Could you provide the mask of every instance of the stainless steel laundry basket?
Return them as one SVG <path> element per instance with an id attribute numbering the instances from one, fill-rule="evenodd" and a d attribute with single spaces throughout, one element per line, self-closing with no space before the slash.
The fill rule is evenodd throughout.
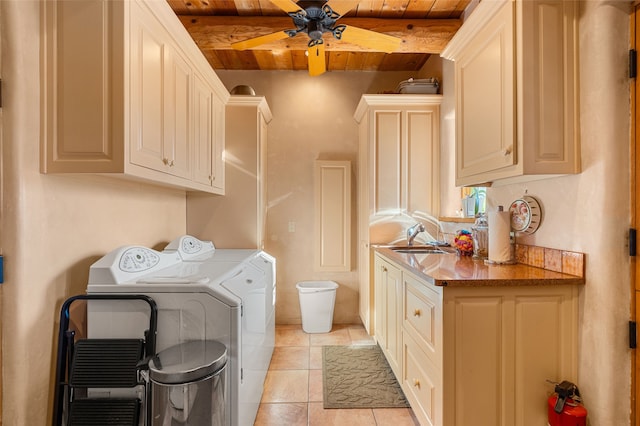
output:
<path id="1" fill-rule="evenodd" d="M 149 376 L 152 383 L 152 426 L 176 425 L 207 426 L 222 426 L 227 424 L 228 413 L 225 412 L 226 388 L 226 347 L 220 342 L 209 340 L 187 342 L 170 347 L 158 353 L 149 363 Z"/>

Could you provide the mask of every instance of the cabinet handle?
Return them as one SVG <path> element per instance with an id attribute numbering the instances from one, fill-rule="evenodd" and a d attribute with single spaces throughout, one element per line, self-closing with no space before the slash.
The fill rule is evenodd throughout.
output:
<path id="1" fill-rule="evenodd" d="M 418 388 L 419 390 L 421 386 L 420 387 L 420 382 L 419 380 L 414 378 L 413 381 L 413 386 Z"/>
<path id="2" fill-rule="evenodd" d="M 387 272 L 387 268 L 383 266 L 382 269 L 383 272 Z"/>
<path id="3" fill-rule="evenodd" d="M 511 154 L 512 152 L 512 146 L 508 146 L 510 147 L 505 148 L 502 152 L 504 156 L 507 156 Z"/>
<path id="4" fill-rule="evenodd" d="M 174 162 L 172 159 L 169 163 L 169 166 L 172 167 L 174 166 Z"/>
<path id="5" fill-rule="evenodd" d="M 174 165 L 174 161 L 172 160 L 166 159 L 168 158 L 163 158 L 162 162 L 166 165 L 170 167 L 173 167 Z"/>
<path id="6" fill-rule="evenodd" d="M 415 309 L 414 312 L 414 316 L 419 317 L 421 316 L 421 310 L 419 309 Z"/>

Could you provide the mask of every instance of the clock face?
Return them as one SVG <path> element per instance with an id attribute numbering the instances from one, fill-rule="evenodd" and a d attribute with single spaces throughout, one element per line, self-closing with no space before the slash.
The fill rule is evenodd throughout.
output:
<path id="1" fill-rule="evenodd" d="M 535 233 L 540 223 L 541 217 L 541 210 L 537 201 L 533 197 L 525 196 L 521 199 L 518 199 L 513 202 L 510 207 L 511 217 L 511 227 L 514 231 L 529 234 Z"/>
<path id="2" fill-rule="evenodd" d="M 511 226 L 514 231 L 521 232 L 527 229 L 531 221 L 531 210 L 527 202 L 523 199 L 519 199 L 514 201 L 511 205 L 510 209 L 511 213 Z"/>

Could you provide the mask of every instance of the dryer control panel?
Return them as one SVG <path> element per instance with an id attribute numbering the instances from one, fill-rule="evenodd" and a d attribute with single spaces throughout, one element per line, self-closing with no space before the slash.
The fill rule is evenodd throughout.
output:
<path id="1" fill-rule="evenodd" d="M 148 248 L 140 246 L 123 246 L 109 253 L 96 262 L 90 267 L 88 285 L 103 284 L 116 284 L 133 282 L 138 278 L 151 273 L 180 263 L 182 260 L 177 252 L 161 252 Z"/>
<path id="2" fill-rule="evenodd" d="M 189 235 L 184 235 L 174 240 L 167 245 L 163 251 L 164 252 L 177 252 L 183 260 L 195 260 L 201 258 L 206 258 L 215 252 L 215 247 L 212 241 L 203 241 Z"/>

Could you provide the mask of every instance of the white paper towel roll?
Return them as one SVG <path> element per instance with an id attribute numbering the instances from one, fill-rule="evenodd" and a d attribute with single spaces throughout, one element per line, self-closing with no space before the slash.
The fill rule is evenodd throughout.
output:
<path id="1" fill-rule="evenodd" d="M 508 263 L 512 261 L 511 256 L 510 238 L 511 224 L 511 215 L 510 211 L 493 211 L 488 214 L 489 235 L 488 248 L 488 261 L 496 263 Z"/>

